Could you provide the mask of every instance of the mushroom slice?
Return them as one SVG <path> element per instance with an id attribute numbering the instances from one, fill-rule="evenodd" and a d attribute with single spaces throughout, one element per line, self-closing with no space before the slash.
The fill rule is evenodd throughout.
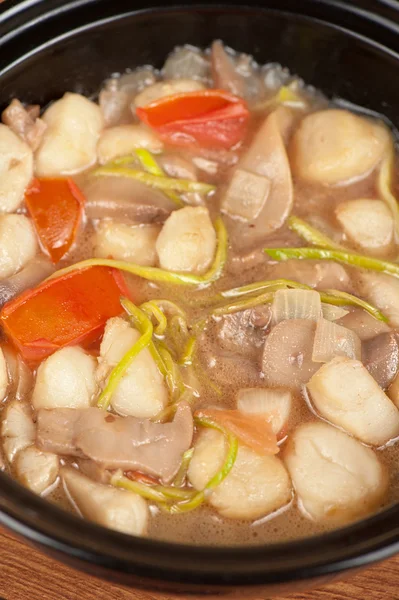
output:
<path id="1" fill-rule="evenodd" d="M 392 327 L 399 327 L 399 281 L 391 276 L 380 273 L 365 272 L 360 275 L 360 285 L 362 296 L 366 297 L 368 301 L 376 306 L 389 318 L 389 322 Z"/>
<path id="2" fill-rule="evenodd" d="M 386 471 L 373 451 L 345 433 L 325 423 L 319 422 L 311 422 L 300 425 L 289 438 L 284 458 L 298 496 L 298 504 L 306 516 L 316 521 L 323 521 L 342 524 L 364 517 L 378 508 L 383 501 L 387 491 L 389 479 Z"/>
<path id="3" fill-rule="evenodd" d="M 399 435 L 399 411 L 391 401 L 384 393 L 362 363 L 345 357 L 337 357 L 321 367 L 308 383 L 307 387 L 316 408 L 323 417 L 336 425 L 341 427 L 367 444 L 380 446 Z"/>
<path id="4" fill-rule="evenodd" d="M 127 534 L 140 536 L 145 535 L 148 525 L 149 513 L 146 501 L 138 495 L 131 492 L 94 482 L 82 475 L 77 470 L 70 468 L 62 468 L 61 475 L 65 489 L 82 516 L 91 520 L 101 525 Z"/>
<path id="5" fill-rule="evenodd" d="M 319 365 L 312 361 L 312 350 L 316 324 L 313 320 L 297 319 L 282 321 L 272 329 L 266 340 L 263 353 L 262 368 L 266 384 L 275 387 L 297 388 L 308 381 L 316 371 Z"/>
<path id="6" fill-rule="evenodd" d="M 253 520 L 267 515 L 288 504 L 292 495 L 290 478 L 281 460 L 272 455 L 261 456 L 244 446 L 239 446 L 236 461 L 231 471 L 224 481 L 218 485 L 208 497 L 209 503 L 224 517 L 235 519 Z M 214 430 L 203 430 L 196 442 L 194 453 L 189 466 L 188 475 L 191 484 L 198 490 L 202 490 L 208 482 L 221 468 L 227 449 L 224 435 Z"/>

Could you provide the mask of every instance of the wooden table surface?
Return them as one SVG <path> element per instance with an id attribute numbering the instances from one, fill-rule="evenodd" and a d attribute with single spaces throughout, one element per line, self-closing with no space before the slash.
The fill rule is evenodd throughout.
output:
<path id="1" fill-rule="evenodd" d="M 89 577 L 60 564 L 27 546 L 7 532 L 0 530 L 0 600 L 168 600 L 168 596 L 133 591 Z M 306 593 L 294 594 L 288 597 L 280 597 L 273 600 L 399 600 L 399 556 L 373 567 L 342 582 L 332 584 L 319 590 Z"/>

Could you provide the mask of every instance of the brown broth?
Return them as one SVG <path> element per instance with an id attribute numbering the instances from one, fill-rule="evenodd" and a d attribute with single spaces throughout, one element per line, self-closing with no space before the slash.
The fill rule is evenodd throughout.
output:
<path id="1" fill-rule="evenodd" d="M 330 524 L 313 522 L 301 514 L 294 498 L 290 505 L 264 518 L 254 522 L 224 519 L 210 508 L 204 507 L 187 514 L 176 516 L 165 515 L 153 506 L 148 537 L 165 540 L 195 544 L 228 545 L 249 545 L 271 543 L 318 534 L 332 528 Z M 239 233 L 231 220 L 225 219 L 230 237 L 229 257 L 224 274 L 216 284 L 204 292 L 187 288 L 156 284 L 126 276 L 139 301 L 154 298 L 167 298 L 176 302 L 186 310 L 191 324 L 205 316 L 206 309 L 196 307 L 200 301 L 205 303 L 219 291 L 256 281 L 276 278 L 276 267 L 258 248 L 242 250 Z M 307 220 L 338 242 L 350 245 L 342 233 L 333 213 L 333 209 L 342 202 L 351 199 L 376 197 L 376 174 L 372 174 L 364 179 L 352 185 L 328 188 L 310 185 L 294 180 L 295 199 L 294 214 Z M 198 374 L 200 396 L 194 408 L 207 405 L 234 408 L 236 392 L 242 387 L 263 385 L 260 364 L 260 354 L 252 363 L 251 376 L 235 368 L 236 362 L 227 362 L 210 370 L 203 356 L 212 352 L 217 342 L 211 325 L 202 336 L 197 360 L 206 374 L 221 390 L 220 395 L 215 392 L 202 374 Z M 390 469 L 390 487 L 384 506 L 399 501 L 399 446 L 393 445 L 377 452 L 382 462 Z M 93 256 L 93 236 L 96 223 L 86 222 L 82 227 L 76 244 L 61 267 Z M 288 425 L 288 436 L 298 423 L 316 419 L 302 395 L 298 393 L 294 398 L 294 410 Z M 301 245 L 298 237 L 285 226 L 264 239 L 261 247 Z M 199 170 L 200 180 L 222 186 L 231 169 L 229 165 L 223 165 L 215 177 Z M 74 510 L 60 483 L 48 496 L 48 500 L 56 503 L 70 511 Z M 324 98 L 310 90 L 302 89 L 310 103 L 309 112 L 328 105 Z M 219 190 L 206 201 L 212 218 L 219 214 Z M 358 292 L 356 269 L 346 269 L 351 278 L 351 292 Z M 260 121 L 260 117 L 254 116 L 246 144 L 248 144 Z M 303 265 L 298 262 L 290 266 L 289 277 L 292 278 L 292 266 L 299 276 Z M 232 164 L 236 161 L 238 154 L 233 151 L 224 157 Z M 399 157 L 394 184 L 398 192 Z M 174 153 L 186 158 L 190 155 L 186 152 L 173 149 Z M 280 278 L 288 268 L 281 265 L 278 268 Z M 77 183 L 82 183 L 88 175 L 76 177 Z M 0 407 L 0 419 L 1 411 L 12 397 L 8 397 Z M 265 98 L 272 96 L 271 92 L 266 90 Z M 243 263 L 242 254 L 247 254 L 247 260 Z M 14 469 L 6 466 L 14 476 Z M 212 158 L 212 152 L 204 154 Z M 284 441 L 280 448 L 284 452 Z M 0 469 L 3 462 L 0 455 Z"/>

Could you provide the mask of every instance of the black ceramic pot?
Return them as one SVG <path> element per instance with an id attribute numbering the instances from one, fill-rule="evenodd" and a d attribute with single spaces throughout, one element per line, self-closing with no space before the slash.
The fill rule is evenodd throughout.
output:
<path id="1" fill-rule="evenodd" d="M 216 5 L 212 1 L 196 6 L 170 8 L 168 0 L 155 0 L 156 8 L 148 8 L 148 2 L 131 0 L 28 0 L 21 2 L 6 0 L 0 11 L 0 105 L 5 105 L 14 95 L 28 102 L 44 104 L 70 90 L 92 95 L 109 74 L 146 63 L 161 65 L 166 55 L 175 45 L 187 43 L 205 47 L 215 38 L 221 38 L 235 49 L 253 54 L 259 62 L 278 61 L 330 96 L 343 98 L 372 110 L 382 112 L 395 124 L 399 125 L 399 4 L 394 0 L 343 3 L 333 0 L 246 0 L 247 8 L 232 1 L 229 6 Z M 399 507 L 393 507 L 369 519 L 330 534 L 292 543 L 246 548 L 198 548 L 129 537 L 98 527 L 66 513 L 24 489 L 0 472 L 0 522 L 58 559 L 96 575 L 131 586 L 185 595 L 211 594 L 243 598 L 252 596 L 265 597 L 324 583 L 333 578 L 399 552 Z"/>

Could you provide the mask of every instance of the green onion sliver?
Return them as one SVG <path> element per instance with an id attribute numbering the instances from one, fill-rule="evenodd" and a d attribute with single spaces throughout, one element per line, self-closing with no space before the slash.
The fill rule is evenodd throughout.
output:
<path id="1" fill-rule="evenodd" d="M 179 489 L 171 486 L 153 485 L 147 484 L 137 481 L 132 480 L 122 475 L 119 471 L 112 476 L 111 481 L 111 485 L 133 492 L 148 500 L 158 503 L 164 503 L 170 500 L 178 499 L 179 500 L 188 500 L 196 494 L 191 490 Z"/>
<path id="2" fill-rule="evenodd" d="M 194 275 L 178 272 L 174 272 L 155 267 L 147 267 L 128 262 L 109 259 L 94 258 L 82 261 L 57 271 L 50 276 L 48 280 L 63 276 L 71 272 L 95 266 L 103 266 L 112 268 L 135 275 L 147 280 L 172 284 L 183 285 L 192 285 L 201 287 L 205 287 L 220 278 L 227 258 L 227 231 L 221 218 L 217 218 L 214 224 L 218 240 L 218 244 L 213 264 L 206 274 L 202 275 Z"/>
<path id="3" fill-rule="evenodd" d="M 207 493 L 216 488 L 227 476 L 233 468 L 237 456 L 238 448 L 238 441 L 236 437 L 224 428 L 210 419 L 203 417 L 195 417 L 196 424 L 202 427 L 216 429 L 224 435 L 228 444 L 228 448 L 224 462 L 221 468 L 208 482 L 203 490 L 196 493 L 190 500 L 183 502 L 179 502 L 167 508 L 168 512 L 172 514 L 179 514 L 188 512 L 194 510 L 205 501 Z"/>
<path id="4" fill-rule="evenodd" d="M 106 386 L 100 395 L 97 403 L 98 407 L 107 410 L 109 406 L 112 396 L 124 375 L 131 364 L 136 357 L 142 350 L 148 346 L 152 339 L 153 329 L 152 323 L 147 317 L 145 322 L 141 324 L 141 336 L 129 350 L 125 354 L 121 360 L 112 370 L 109 376 Z"/>
<path id="5" fill-rule="evenodd" d="M 314 246 L 334 250 L 345 250 L 345 247 L 333 241 L 333 240 L 316 229 L 303 220 L 292 215 L 288 220 L 288 227 L 306 241 Z"/>
<path id="6" fill-rule="evenodd" d="M 215 309 L 211 312 L 212 316 L 221 316 L 238 312 L 264 304 L 271 303 L 274 298 L 274 291 L 270 291 L 256 296 L 252 296 L 236 302 L 223 306 L 219 307 Z"/>
<path id="7" fill-rule="evenodd" d="M 301 260 L 306 259 L 327 260 L 331 260 L 345 265 L 383 273 L 399 278 L 399 265 L 395 263 L 390 262 L 358 254 L 345 251 L 332 250 L 321 248 L 307 248 L 268 248 L 263 250 L 273 259 L 279 261 L 284 261 L 292 259 L 297 259 Z"/>
<path id="8" fill-rule="evenodd" d="M 179 364 L 183 366 L 187 366 L 192 365 L 193 361 L 193 356 L 195 351 L 196 345 L 196 336 L 192 336 L 188 339 L 187 343 L 179 360 Z"/>
<path id="9" fill-rule="evenodd" d="M 181 464 L 179 469 L 173 481 L 173 485 L 177 487 L 181 487 L 185 482 L 190 462 L 194 452 L 194 448 L 189 448 L 183 455 Z"/>
<path id="10" fill-rule="evenodd" d="M 265 290 L 285 288 L 285 287 L 299 289 L 304 289 L 308 290 L 312 289 L 311 287 L 292 280 L 284 279 L 278 279 L 276 280 L 268 280 L 256 282 L 243 286 L 223 291 L 219 294 L 223 298 L 233 298 L 255 293 Z"/>
<path id="11" fill-rule="evenodd" d="M 186 193 L 191 192 L 195 192 L 205 194 L 215 190 L 215 186 L 206 183 L 183 179 L 173 178 L 165 176 L 155 175 L 136 169 L 123 166 L 103 166 L 93 170 L 92 175 L 97 176 L 126 177 L 134 179 L 161 191 L 174 191 Z"/>
<path id="12" fill-rule="evenodd" d="M 141 165 L 145 170 L 146 172 L 156 176 L 165 176 L 164 172 L 158 164 L 156 160 L 150 152 L 147 149 L 141 148 L 134 151 Z M 165 193 L 176 205 L 180 207 L 184 206 L 184 204 L 178 195 L 173 191 L 165 191 Z"/>
<path id="13" fill-rule="evenodd" d="M 158 323 L 154 329 L 154 333 L 160 336 L 164 334 L 166 330 L 167 326 L 167 319 L 165 315 L 159 307 L 155 301 L 149 301 L 140 305 L 140 309 L 151 319 L 154 318 Z"/>
<path id="14" fill-rule="evenodd" d="M 376 319 L 383 322 L 388 322 L 389 320 L 380 310 L 369 303 L 351 294 L 342 291 L 326 289 L 320 292 L 319 291 L 321 302 L 337 306 L 355 306 L 363 309 Z"/>

